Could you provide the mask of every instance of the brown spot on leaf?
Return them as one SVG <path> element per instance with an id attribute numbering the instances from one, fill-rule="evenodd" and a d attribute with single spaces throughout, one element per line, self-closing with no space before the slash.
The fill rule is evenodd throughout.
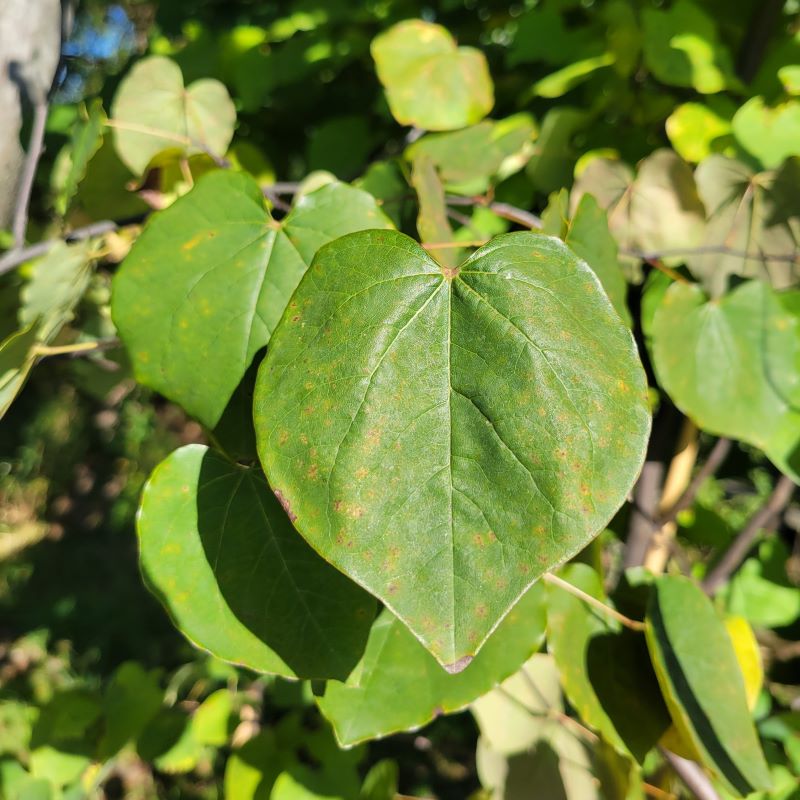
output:
<path id="1" fill-rule="evenodd" d="M 473 656 L 467 655 L 450 664 L 444 666 L 446 671 L 451 674 L 456 674 L 461 672 L 466 669 L 473 660 Z"/>
<path id="2" fill-rule="evenodd" d="M 274 490 L 274 494 L 277 499 L 291 521 L 294 522 L 297 520 L 297 515 L 292 512 L 290 504 L 288 499 L 284 496 L 279 489 Z"/>

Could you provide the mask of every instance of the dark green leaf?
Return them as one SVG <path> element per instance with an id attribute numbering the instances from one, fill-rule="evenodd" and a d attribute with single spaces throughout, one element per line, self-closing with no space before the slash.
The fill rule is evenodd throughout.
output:
<path id="1" fill-rule="evenodd" d="M 254 411 L 260 456 L 270 481 L 291 507 L 298 529 L 326 558 L 385 602 L 445 666 L 463 669 L 507 611 L 536 578 L 585 546 L 602 528 L 622 502 L 641 465 L 649 428 L 644 377 L 631 335 L 616 314 L 592 271 L 557 239 L 530 233 L 505 234 L 476 252 L 457 271 L 439 267 L 416 242 L 399 233 L 370 231 L 343 237 L 319 252 L 276 332 L 258 377 Z"/>
<path id="2" fill-rule="evenodd" d="M 309 678 L 346 677 L 361 655 L 376 608 L 371 598 L 318 557 L 294 530 L 263 478 L 254 470 L 235 465 L 201 445 L 187 445 L 169 456 L 156 470 L 145 488 L 138 520 L 142 569 L 151 587 L 170 612 L 177 625 L 190 640 L 223 659 L 260 671 Z"/>
<path id="3" fill-rule="evenodd" d="M 651 594 L 646 623 L 647 642 L 659 682 L 676 726 L 683 737 L 694 746 L 703 761 L 735 796 L 743 796 L 755 790 L 771 788 L 770 776 L 747 705 L 744 682 L 729 635 L 709 600 L 695 584 L 686 578 L 665 576 L 657 580 Z"/>

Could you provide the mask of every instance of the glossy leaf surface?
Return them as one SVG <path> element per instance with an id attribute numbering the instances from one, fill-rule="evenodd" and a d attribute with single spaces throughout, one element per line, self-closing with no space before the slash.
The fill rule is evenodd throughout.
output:
<path id="1" fill-rule="evenodd" d="M 631 338 L 590 269 L 557 239 L 529 233 L 499 235 L 455 270 L 439 267 L 416 242 L 397 232 L 367 231 L 342 238 L 322 250 L 296 292 L 259 371 L 255 400 L 255 420 L 260 457 L 272 486 L 282 493 L 297 528 L 320 553 L 387 604 L 439 660 L 453 670 L 463 669 L 512 605 L 539 575 L 568 558 L 592 539 L 621 504 L 640 467 L 649 429 L 643 372 Z"/>

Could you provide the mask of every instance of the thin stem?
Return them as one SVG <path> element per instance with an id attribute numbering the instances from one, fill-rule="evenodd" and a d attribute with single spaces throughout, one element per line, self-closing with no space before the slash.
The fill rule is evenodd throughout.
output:
<path id="1" fill-rule="evenodd" d="M 768 498 L 750 519 L 703 581 L 702 588 L 710 595 L 714 595 L 743 561 L 755 539 L 762 530 L 768 530 L 774 525 L 782 510 L 787 506 L 796 487 L 794 483 L 789 477 L 782 475 Z"/>
<path id="2" fill-rule="evenodd" d="M 15 248 L 19 248 L 24 245 L 28 219 L 30 201 L 37 167 L 43 151 L 44 137 L 49 105 L 46 99 L 35 103 L 33 109 L 33 121 L 29 143 L 25 158 L 24 166 L 14 212 L 11 229 Z"/>
<path id="3" fill-rule="evenodd" d="M 663 264 L 659 257 L 642 258 L 643 260 L 659 271 L 665 274 L 673 280 L 679 283 L 688 284 L 691 282 L 676 270 Z"/>
<path id="4" fill-rule="evenodd" d="M 640 621 L 634 620 L 622 614 L 618 611 L 559 577 L 551 573 L 546 573 L 541 577 L 545 582 L 557 587 L 571 594 L 596 609 L 619 622 L 624 626 L 632 630 L 640 632 L 645 629 L 644 623 Z"/>
<path id="5" fill-rule="evenodd" d="M 678 776 L 698 800 L 722 800 L 703 770 L 694 762 L 677 755 L 664 748 L 659 749 Z"/>
<path id="6" fill-rule="evenodd" d="M 494 201 L 488 197 L 481 195 L 466 197 L 455 195 L 445 195 L 445 201 L 447 205 L 458 206 L 480 206 L 485 207 L 502 217 L 529 229 L 539 229 L 543 226 L 541 218 L 529 212 L 506 203 Z"/>
<path id="7" fill-rule="evenodd" d="M 689 248 L 671 248 L 655 251 L 645 251 L 628 248 L 620 248 L 618 253 L 648 262 L 657 261 L 664 258 L 710 254 L 728 255 L 750 260 L 769 261 L 791 263 L 800 263 L 800 254 L 772 254 L 760 252 L 756 253 L 750 253 L 720 245 L 708 245 Z M 652 264 L 655 268 L 662 269 L 658 265 Z M 664 267 L 663 272 L 670 269 Z"/>
<path id="8" fill-rule="evenodd" d="M 48 239 L 23 248 L 15 248 L 7 252 L 0 260 L 0 275 L 10 271 L 22 263 L 46 254 L 52 247 L 62 241 L 67 243 L 81 241 L 97 236 L 114 231 L 119 227 L 118 223 L 108 220 L 93 223 L 84 227 L 73 230 L 61 238 Z"/>
<path id="9" fill-rule="evenodd" d="M 674 794 L 646 782 L 642 782 L 642 787 L 645 794 L 658 800 L 678 800 L 678 797 Z"/>
<path id="10" fill-rule="evenodd" d="M 113 348 L 119 345 L 119 340 L 115 338 L 114 339 L 89 341 L 57 346 L 37 345 L 33 347 L 33 353 L 40 357 L 46 357 L 60 355 L 76 355 L 93 352 L 97 352 Z"/>

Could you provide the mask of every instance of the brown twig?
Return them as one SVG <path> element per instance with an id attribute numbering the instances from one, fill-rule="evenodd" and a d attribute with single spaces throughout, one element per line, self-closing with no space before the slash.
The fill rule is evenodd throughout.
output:
<path id="1" fill-rule="evenodd" d="M 32 259 L 45 255 L 52 247 L 61 242 L 71 243 L 84 240 L 117 230 L 118 223 L 108 220 L 93 223 L 84 227 L 73 230 L 61 238 L 45 240 L 23 248 L 15 248 L 4 254 L 0 260 L 0 275 L 10 271 L 21 264 Z"/>
<path id="2" fill-rule="evenodd" d="M 707 479 L 714 475 L 729 454 L 732 444 L 728 438 L 719 438 L 710 452 L 705 462 L 695 475 L 687 487 L 674 504 L 665 512 L 659 516 L 658 521 L 662 526 L 675 520 L 682 511 L 692 506 L 698 492 Z"/>
<path id="3" fill-rule="evenodd" d="M 481 206 L 487 208 L 500 216 L 529 229 L 539 229 L 543 226 L 541 218 L 529 212 L 506 203 L 494 201 L 489 197 L 482 195 L 469 196 L 445 195 L 445 201 L 447 205 L 456 206 Z"/>
<path id="4" fill-rule="evenodd" d="M 749 253 L 721 245 L 709 245 L 690 248 L 672 248 L 656 251 L 645 251 L 628 248 L 620 248 L 618 254 L 640 259 L 649 263 L 666 258 L 697 255 L 713 254 L 728 255 L 750 260 L 769 261 L 789 263 L 800 263 L 800 254 L 772 254 L 760 252 L 756 253 Z M 680 275 L 664 265 L 651 264 L 656 268 L 661 270 L 668 274 Z M 679 276 L 682 281 L 686 280 L 683 276 Z"/>
<path id="5" fill-rule="evenodd" d="M 754 513 L 743 528 L 704 579 L 701 587 L 710 595 L 714 595 L 743 561 L 755 539 L 762 530 L 768 530 L 774 526 L 781 512 L 788 504 L 796 487 L 794 483 L 789 477 L 782 475 L 777 482 L 771 494 L 758 510 Z"/>
<path id="6" fill-rule="evenodd" d="M 722 800 L 714 788 L 710 780 L 697 763 L 681 757 L 664 748 L 659 748 L 662 754 L 682 781 L 698 800 Z"/>
<path id="7" fill-rule="evenodd" d="M 41 344 L 35 345 L 33 349 L 33 354 L 39 357 L 47 357 L 61 355 L 66 355 L 72 357 L 78 357 L 104 351 L 115 348 L 120 346 L 120 340 L 114 336 L 114 338 L 79 342 L 67 345 L 50 346 Z"/>

